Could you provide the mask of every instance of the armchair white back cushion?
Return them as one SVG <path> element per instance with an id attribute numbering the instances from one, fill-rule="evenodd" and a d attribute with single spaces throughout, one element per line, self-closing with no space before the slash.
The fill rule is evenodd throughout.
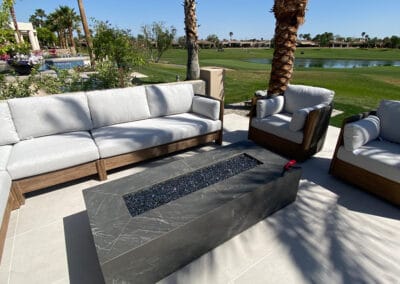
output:
<path id="1" fill-rule="evenodd" d="M 400 143 L 400 101 L 388 100 L 382 100 L 377 110 L 377 116 L 379 117 L 381 124 L 381 136 L 382 138 L 391 142 Z"/>
<path id="2" fill-rule="evenodd" d="M 55 95 L 40 97 L 33 97 L 12 99 L 8 100 L 9 106 L 18 135 L 21 140 L 55 134 L 77 131 L 91 130 L 92 126 L 92 122 L 86 96 L 84 92 L 78 92 L 69 94 Z"/>
<path id="3" fill-rule="evenodd" d="M 260 119 L 264 118 L 271 115 L 281 112 L 283 110 L 284 102 L 284 97 L 282 96 L 278 96 L 273 98 L 267 99 L 261 99 L 257 100 L 256 113 L 257 118 Z"/>
<path id="4" fill-rule="evenodd" d="M 13 144 L 19 142 L 19 138 L 14 125 L 7 102 L 1 102 L 0 105 L 0 146 L 2 145 Z"/>
<path id="5" fill-rule="evenodd" d="M 144 86 L 135 87 L 112 89 L 87 92 L 88 101 L 94 128 L 97 128 L 121 123 L 135 121 L 150 118 L 150 112 L 147 101 L 146 92 Z"/>
<path id="6" fill-rule="evenodd" d="M 192 84 L 172 84 L 168 85 L 158 85 L 146 86 L 147 99 L 148 101 L 151 117 L 158 117 L 177 114 L 189 112 L 191 111 L 194 92 Z"/>
<path id="7" fill-rule="evenodd" d="M 377 116 L 372 115 L 368 116 L 368 117 L 352 123 L 347 123 L 344 128 L 343 138 L 344 142 L 344 146 L 347 151 L 353 151 L 358 148 L 368 143 L 369 142 L 378 138 L 380 133 L 380 120 Z"/>
<path id="8" fill-rule="evenodd" d="M 334 95 L 334 91 L 328 89 L 317 87 L 308 86 L 300 85 L 288 85 L 288 87 L 284 94 L 285 99 L 284 110 L 289 113 L 295 113 L 297 110 L 322 104 L 328 105 L 332 102 Z"/>

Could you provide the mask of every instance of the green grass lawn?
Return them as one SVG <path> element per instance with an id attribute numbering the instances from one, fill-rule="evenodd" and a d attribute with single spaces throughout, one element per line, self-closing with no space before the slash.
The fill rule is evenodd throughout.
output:
<path id="1" fill-rule="evenodd" d="M 334 103 L 335 109 L 343 111 L 343 114 L 332 118 L 331 125 L 340 126 L 344 117 L 367 110 L 376 108 L 381 99 L 393 99 L 400 100 L 400 67 L 367 67 L 365 68 L 337 69 L 309 68 L 295 68 L 292 80 L 292 84 L 302 84 L 329 88 L 336 92 Z M 249 100 L 257 89 L 267 89 L 271 64 L 258 64 L 245 61 L 252 58 L 272 58 L 273 49 L 226 49 L 223 53 L 212 49 L 200 51 L 199 58 L 201 66 L 218 66 L 226 68 L 225 89 L 225 103 L 231 103 Z M 400 60 L 400 50 L 374 49 L 324 49 L 306 48 L 296 50 L 296 57 L 301 58 L 356 59 L 385 60 Z M 186 51 L 175 49 L 167 52 L 162 58 L 162 63 L 152 64 L 140 68 L 137 70 L 149 76 L 143 83 L 154 83 L 176 81 L 176 74 L 184 81 L 186 72 Z"/>

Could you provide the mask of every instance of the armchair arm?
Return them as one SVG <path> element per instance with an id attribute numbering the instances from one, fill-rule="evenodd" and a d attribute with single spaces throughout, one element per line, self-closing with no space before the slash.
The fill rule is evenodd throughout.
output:
<path id="1" fill-rule="evenodd" d="M 317 147 L 317 148 L 322 147 L 329 124 L 330 117 L 333 109 L 333 104 L 331 104 L 312 110 L 308 115 L 305 122 L 303 131 L 304 133 L 303 147 L 306 150 Z"/>
<path id="2" fill-rule="evenodd" d="M 344 128 L 346 124 L 358 121 L 367 117 L 370 115 L 376 115 L 376 110 L 372 110 L 372 111 L 365 112 L 354 115 L 348 117 L 343 120 L 340 132 L 335 149 L 329 171 L 330 173 L 333 171 L 334 165 L 336 161 L 337 153 L 339 149 L 343 144 L 344 146 Z"/>

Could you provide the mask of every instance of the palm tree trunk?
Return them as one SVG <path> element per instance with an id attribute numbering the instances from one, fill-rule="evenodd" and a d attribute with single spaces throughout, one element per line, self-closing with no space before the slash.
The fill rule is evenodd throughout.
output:
<path id="1" fill-rule="evenodd" d="M 76 55 L 76 47 L 75 42 L 73 36 L 73 31 L 72 27 L 68 27 L 69 40 L 71 44 L 71 51 L 72 55 Z"/>
<path id="2" fill-rule="evenodd" d="M 184 3 L 185 22 L 186 44 L 188 52 L 187 67 L 187 71 L 186 80 L 192 80 L 200 78 L 200 69 L 198 57 L 198 50 L 199 52 L 198 41 L 197 23 L 196 12 L 196 4 L 195 0 L 185 0 Z"/>
<path id="3" fill-rule="evenodd" d="M 91 37 L 90 32 L 88 25 L 85 11 L 82 0 L 77 0 L 80 12 L 80 14 L 84 31 L 88 49 L 88 50 L 92 68 L 93 67 L 95 66 L 95 63 L 93 51 L 93 45 Z"/>
<path id="4" fill-rule="evenodd" d="M 298 28 L 304 21 L 306 6 L 308 0 L 275 0 L 275 2 L 272 10 L 274 13 L 276 19 L 275 38 L 274 37 L 275 46 L 272 63 L 268 92 L 268 96 L 276 96 L 282 94 L 286 89 L 292 76 L 295 57 L 294 55 L 296 48 L 297 34 Z"/>
<path id="5" fill-rule="evenodd" d="M 19 30 L 17 21 L 14 6 L 12 1 L 8 4 L 10 4 L 9 8 L 11 17 L 13 22 L 14 28 L 17 35 L 17 43 L 19 43 L 23 41 L 22 38 L 22 36 Z"/>

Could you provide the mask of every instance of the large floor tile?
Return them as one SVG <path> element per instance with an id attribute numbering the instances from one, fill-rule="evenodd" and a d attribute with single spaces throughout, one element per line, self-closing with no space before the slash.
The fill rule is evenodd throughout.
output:
<path id="1" fill-rule="evenodd" d="M 68 277 L 68 269 L 65 245 L 63 222 L 61 220 L 55 222 L 16 236 L 14 242 L 14 248 L 10 276 L 10 284 L 29 283 L 33 284 L 52 283 L 61 279 Z"/>

